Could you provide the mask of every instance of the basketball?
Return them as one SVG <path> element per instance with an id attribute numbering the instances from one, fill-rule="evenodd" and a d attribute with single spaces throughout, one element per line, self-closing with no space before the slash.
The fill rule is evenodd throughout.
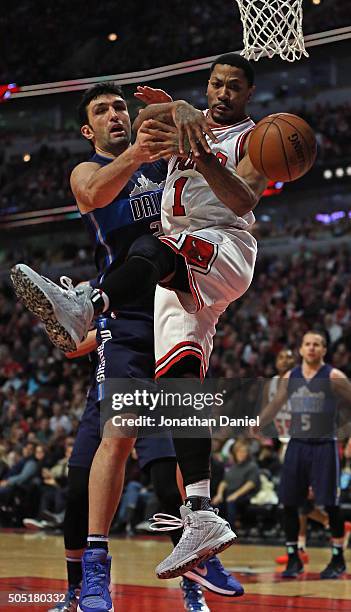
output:
<path id="1" fill-rule="evenodd" d="M 256 170 L 271 180 L 288 182 L 296 180 L 306 174 L 312 167 L 316 157 L 317 148 L 315 136 L 311 127 L 302 118 L 288 113 L 270 114 L 260 121 L 251 134 L 248 152 L 251 161 Z"/>

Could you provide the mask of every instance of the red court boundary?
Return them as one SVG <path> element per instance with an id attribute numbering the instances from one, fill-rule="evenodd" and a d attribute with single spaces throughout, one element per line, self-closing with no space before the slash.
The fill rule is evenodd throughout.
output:
<path id="1" fill-rule="evenodd" d="M 212 612 L 247 612 L 254 608 L 259 612 L 283 612 L 287 610 L 306 611 L 351 611 L 351 601 L 328 598 L 292 596 L 249 594 L 241 598 L 225 598 L 206 592 L 206 600 Z M 157 587 L 147 587 L 135 585 L 113 585 L 113 597 L 115 609 L 124 612 L 165 612 L 183 610 L 182 598 L 180 589 Z M 24 604 L 8 604 L 7 593 L 62 593 L 65 588 L 65 580 L 40 578 L 36 577 L 12 577 L 10 578 L 0 578 L 0 608 L 7 612 L 45 612 L 51 605 L 46 604 L 34 605 Z M 266 582 L 270 575 L 265 575 L 265 580 L 262 575 L 245 577 L 244 582 L 249 583 Z M 307 579 L 315 579 L 319 574 L 307 576 Z"/>

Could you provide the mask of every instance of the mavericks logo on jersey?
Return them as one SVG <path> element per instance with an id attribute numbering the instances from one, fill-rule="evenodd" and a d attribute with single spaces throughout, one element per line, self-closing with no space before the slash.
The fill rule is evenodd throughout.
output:
<path id="1" fill-rule="evenodd" d="M 311 391 L 305 386 L 301 386 L 300 388 L 291 394 L 290 400 L 292 408 L 293 413 L 307 412 L 312 413 L 316 413 L 323 412 L 324 404 L 325 399 L 326 399 L 324 391 L 315 392 Z"/>
<path id="2" fill-rule="evenodd" d="M 160 213 L 161 208 L 162 192 L 164 187 L 165 181 L 164 181 L 159 184 L 154 182 L 142 175 L 138 180 L 139 185 L 136 185 L 130 194 L 130 205 L 134 221 L 138 221 L 144 218 L 150 217 Z"/>

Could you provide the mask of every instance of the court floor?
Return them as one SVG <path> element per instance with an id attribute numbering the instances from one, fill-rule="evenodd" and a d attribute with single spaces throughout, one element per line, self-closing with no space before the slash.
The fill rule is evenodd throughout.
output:
<path id="1" fill-rule="evenodd" d="M 275 547 L 236 544 L 221 555 L 222 562 L 241 579 L 245 586 L 246 595 L 240 599 L 225 598 L 206 592 L 206 600 L 211 612 L 247 612 L 254 609 L 258 612 L 282 612 L 286 610 L 307 611 L 327 610 L 332 611 L 351 611 L 351 583 L 349 574 L 336 581 L 320 581 L 318 576 L 329 560 L 330 553 L 329 549 L 309 549 L 310 562 L 302 576 L 295 580 L 284 580 L 280 578 L 280 569 L 274 563 L 274 559 L 283 549 Z M 43 533 L 16 533 L 3 530 L 1 534 L 0 563 L 0 609 L 5 611 L 42 612 L 53 606 L 48 601 L 61 597 L 65 589 L 65 563 L 62 537 L 47 535 Z M 172 548 L 166 538 L 139 537 L 128 539 L 111 539 L 110 551 L 113 557 L 112 571 L 113 597 L 116 612 L 176 612 L 184 609 L 178 579 L 160 581 L 154 574 L 154 567 Z M 351 567 L 350 552 L 345 556 Z M 34 603 L 39 598 L 42 603 Z"/>

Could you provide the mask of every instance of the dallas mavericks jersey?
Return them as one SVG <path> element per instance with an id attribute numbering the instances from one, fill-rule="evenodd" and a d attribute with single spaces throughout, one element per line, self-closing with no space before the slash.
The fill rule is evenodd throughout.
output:
<path id="1" fill-rule="evenodd" d="M 124 188 L 112 202 L 104 207 L 81 215 L 87 227 L 95 248 L 95 262 L 100 275 L 100 281 L 110 265 L 117 260 L 123 262 L 132 243 L 139 237 L 148 233 L 158 234 L 162 233 L 160 218 L 161 202 L 164 183 L 166 177 L 167 165 L 163 160 L 150 164 L 143 164 L 132 176 Z M 88 160 L 105 166 L 114 160 L 96 153 Z"/>
<path id="2" fill-rule="evenodd" d="M 230 233 L 231 228 L 247 230 L 254 224 L 255 218 L 252 211 L 240 218 L 220 201 L 211 189 L 205 179 L 196 169 L 196 160 L 191 158 L 186 159 L 174 156 L 169 160 L 168 173 L 163 197 L 162 210 L 162 222 L 163 230 L 166 236 L 182 232 L 191 233 L 195 231 L 211 227 L 220 228 Z M 217 157 L 221 164 L 234 173 L 236 168 L 244 154 L 244 147 L 246 139 L 255 124 L 248 116 L 246 119 L 234 125 L 215 128 L 210 127 L 217 139 L 216 144 L 207 137 L 207 141 L 212 153 Z"/>
<path id="3" fill-rule="evenodd" d="M 291 412 L 291 419 L 290 434 L 292 438 L 302 438 L 311 441 L 320 439 L 327 440 L 332 440 L 336 438 L 337 416 L 337 402 L 331 386 L 330 375 L 333 368 L 329 365 L 325 363 L 318 371 L 312 379 L 305 379 L 303 375 L 301 366 L 295 367 L 291 372 L 288 384 L 288 393 Z"/>

